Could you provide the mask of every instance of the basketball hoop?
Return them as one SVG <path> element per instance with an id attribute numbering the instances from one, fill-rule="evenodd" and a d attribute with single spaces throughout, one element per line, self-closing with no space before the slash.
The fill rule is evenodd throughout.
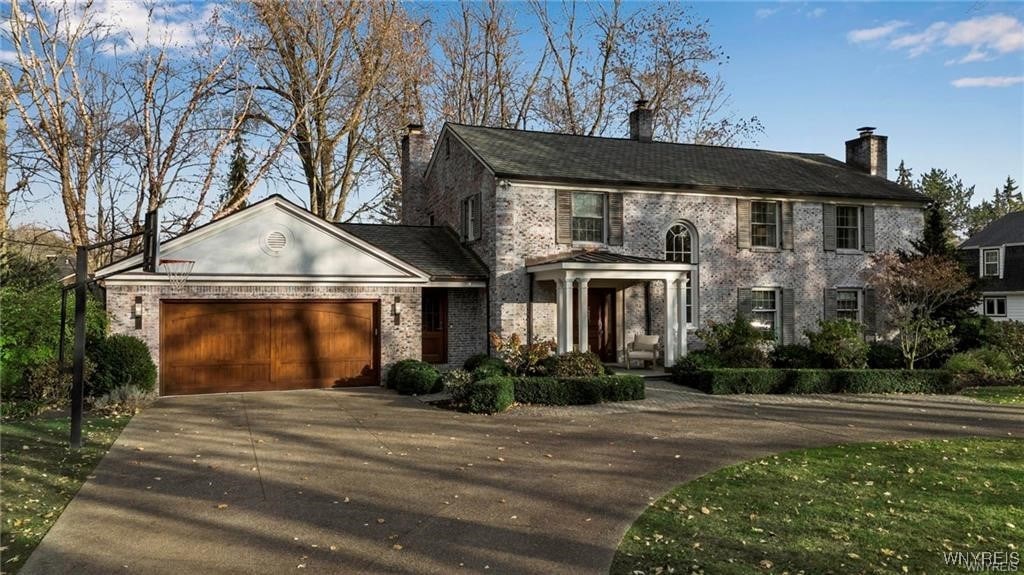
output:
<path id="1" fill-rule="evenodd" d="M 161 259 L 158 267 L 162 267 L 166 273 L 170 284 L 175 291 L 179 290 L 185 286 L 195 264 L 195 260 L 171 259 Z"/>

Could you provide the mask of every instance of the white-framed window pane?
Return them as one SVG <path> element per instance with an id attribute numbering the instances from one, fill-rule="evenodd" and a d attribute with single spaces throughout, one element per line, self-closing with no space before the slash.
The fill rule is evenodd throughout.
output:
<path id="1" fill-rule="evenodd" d="M 860 317 L 859 294 L 856 290 L 841 290 L 837 292 L 836 309 L 836 317 L 839 319 L 845 319 L 860 322 Z"/>
<path id="2" fill-rule="evenodd" d="M 764 247 L 778 247 L 778 206 L 777 202 L 751 202 L 751 242 L 753 246 Z"/>
<path id="3" fill-rule="evenodd" d="M 997 298 L 985 298 L 984 303 L 984 313 L 988 316 L 1006 316 L 1006 297 L 999 297 Z"/>
<path id="4" fill-rule="evenodd" d="M 752 290 L 752 325 L 757 328 L 775 334 L 778 326 L 777 315 L 776 290 Z"/>
<path id="5" fill-rule="evenodd" d="M 475 220 L 476 210 L 476 196 L 471 196 L 465 200 L 465 212 L 466 216 L 465 235 L 468 240 L 472 240 L 476 239 L 475 235 L 476 224 Z"/>
<path id="6" fill-rule="evenodd" d="M 692 263 L 692 237 L 687 227 L 680 224 L 671 227 L 666 234 L 666 260 L 683 263 Z"/>
<path id="7" fill-rule="evenodd" d="M 999 249 L 990 249 L 988 250 L 983 250 L 983 274 L 986 276 L 999 276 Z"/>
<path id="8" fill-rule="evenodd" d="M 604 195 L 596 193 L 574 193 L 572 200 L 572 233 L 574 241 L 604 242 Z"/>
<path id="9" fill-rule="evenodd" d="M 685 309 L 686 323 L 692 325 L 694 321 L 693 304 L 693 290 L 695 289 L 693 275 L 688 272 L 687 275 L 688 279 L 685 297 Z"/>
<path id="10" fill-rule="evenodd" d="M 836 246 L 840 249 L 845 249 L 858 250 L 861 248 L 860 241 L 860 208 L 853 206 L 838 206 L 836 209 Z"/>

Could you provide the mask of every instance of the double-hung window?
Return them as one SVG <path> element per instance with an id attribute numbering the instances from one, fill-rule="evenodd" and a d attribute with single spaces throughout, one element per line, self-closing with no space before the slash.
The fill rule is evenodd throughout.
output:
<path id="1" fill-rule="evenodd" d="M 601 193 L 593 193 L 577 192 L 572 194 L 572 240 L 583 242 L 605 242 L 605 195 Z"/>
<path id="2" fill-rule="evenodd" d="M 1006 315 L 1006 297 L 986 297 L 984 300 L 984 316 L 1005 317 Z"/>
<path id="3" fill-rule="evenodd" d="M 998 277 L 1000 274 L 1000 248 L 994 248 L 992 249 L 986 249 L 982 250 L 982 264 L 983 276 L 988 277 Z"/>
<path id="4" fill-rule="evenodd" d="M 862 318 L 862 312 L 860 303 L 861 299 L 859 290 L 838 290 L 836 293 L 836 318 L 850 320 L 856 322 L 860 322 Z"/>
<path id="5" fill-rule="evenodd" d="M 862 248 L 861 237 L 861 209 L 856 206 L 836 206 L 836 249 L 859 250 Z"/>
<path id="6" fill-rule="evenodd" d="M 755 288 L 751 290 L 752 301 L 751 314 L 751 322 L 754 327 L 761 329 L 770 333 L 778 339 L 778 329 L 780 325 L 777 290 L 769 288 Z"/>
<path id="7" fill-rule="evenodd" d="M 778 202 L 751 201 L 751 246 L 760 247 L 779 248 L 779 223 L 780 211 Z"/>

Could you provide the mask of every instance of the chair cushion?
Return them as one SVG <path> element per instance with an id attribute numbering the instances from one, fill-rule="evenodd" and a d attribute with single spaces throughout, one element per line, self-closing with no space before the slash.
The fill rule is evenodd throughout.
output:
<path id="1" fill-rule="evenodd" d="M 637 335 L 634 340 L 633 349 L 639 351 L 654 351 L 660 340 L 660 336 L 654 335 Z"/>

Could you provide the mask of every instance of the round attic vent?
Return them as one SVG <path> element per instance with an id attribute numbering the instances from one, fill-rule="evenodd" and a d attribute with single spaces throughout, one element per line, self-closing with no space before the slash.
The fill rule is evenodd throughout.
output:
<path id="1" fill-rule="evenodd" d="M 291 236 L 290 232 L 285 229 L 279 228 L 268 231 L 261 237 L 260 244 L 261 249 L 267 254 L 273 256 L 279 255 L 287 247 L 290 242 Z"/>

